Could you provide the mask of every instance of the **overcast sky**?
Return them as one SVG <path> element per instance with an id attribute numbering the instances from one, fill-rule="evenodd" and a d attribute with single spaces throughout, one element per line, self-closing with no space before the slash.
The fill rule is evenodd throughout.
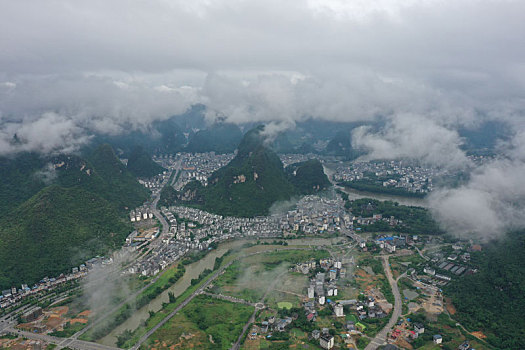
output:
<path id="1" fill-rule="evenodd" d="M 326 0 L 274 0 L 254 1 L 232 0 L 109 0 L 15 0 L 0 0 L 0 155 L 25 150 L 51 151 L 72 150 L 87 142 L 93 132 L 117 134 L 130 127 L 139 128 L 153 121 L 183 112 L 192 104 L 205 103 L 210 121 L 219 114 L 231 122 L 274 121 L 277 126 L 292 127 L 296 121 L 309 117 L 339 121 L 369 120 L 377 116 L 386 117 L 387 128 L 376 133 L 364 128 L 356 131 L 354 143 L 371 149 L 373 158 L 390 158 L 409 155 L 440 164 L 462 164 L 467 161 L 459 148 L 462 141 L 456 131 L 458 126 L 474 126 L 484 119 L 504 120 L 511 124 L 518 135 L 522 135 L 525 98 L 525 1 L 489 0 Z M 502 148 L 511 160 L 505 167 L 521 169 L 523 157 L 516 139 Z M 14 145 L 11 141 L 15 132 L 23 143 Z M 477 187 L 487 183 L 478 179 Z"/>

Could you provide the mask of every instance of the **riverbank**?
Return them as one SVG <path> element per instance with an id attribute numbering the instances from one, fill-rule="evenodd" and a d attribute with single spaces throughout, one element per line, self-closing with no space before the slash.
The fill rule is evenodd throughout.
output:
<path id="1" fill-rule="evenodd" d="M 164 303 L 169 303 L 169 293 L 172 293 L 176 298 L 182 295 L 191 285 L 191 280 L 199 277 L 202 272 L 207 269 L 213 270 L 215 259 L 221 257 L 231 249 L 240 249 L 236 255 L 244 253 L 248 254 L 253 252 L 264 251 L 274 249 L 283 246 L 263 245 L 256 245 L 249 247 L 241 248 L 247 243 L 255 243 L 256 239 L 240 239 L 242 240 L 228 241 L 220 244 L 216 249 L 212 250 L 201 259 L 185 266 L 185 274 L 178 281 L 168 288 L 146 305 L 135 311 L 131 317 L 111 331 L 108 335 L 97 341 L 102 344 L 109 346 L 116 346 L 117 338 L 122 333 L 127 330 L 134 331 L 142 325 L 150 316 L 150 312 L 157 313 L 162 309 Z M 279 241 L 286 241 L 288 246 L 297 247 L 306 247 L 311 248 L 319 246 L 331 246 L 346 239 L 342 237 L 326 238 L 310 237 L 305 238 L 287 239 L 280 238 Z M 265 243 L 271 243 L 276 239 L 261 239 L 260 242 Z"/>

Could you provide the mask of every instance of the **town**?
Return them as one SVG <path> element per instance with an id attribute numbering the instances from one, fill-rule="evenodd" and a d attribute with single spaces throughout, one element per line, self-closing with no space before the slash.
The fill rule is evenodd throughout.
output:
<path id="1" fill-rule="evenodd" d="M 158 284 L 159 278 L 180 266 L 206 256 L 223 245 L 245 242 L 238 249 L 246 251 L 211 275 L 205 271 L 191 281 L 202 288 L 191 295 L 192 303 L 208 303 L 208 299 L 254 307 L 262 311 L 246 329 L 246 345 L 267 343 L 300 344 L 314 344 L 324 349 L 341 348 L 368 348 L 385 344 L 410 349 L 414 344 L 450 342 L 450 335 L 437 332 L 421 314 L 442 319 L 446 308 L 442 290 L 451 280 L 477 272 L 477 266 L 471 262 L 471 254 L 482 250 L 481 246 L 469 241 L 444 242 L 440 236 L 399 232 L 385 233 L 367 229 L 381 223 L 391 230 L 406 231 L 407 222 L 401 218 L 381 213 L 375 205 L 368 203 L 362 212 L 352 212 L 352 202 L 337 188 L 318 195 L 307 195 L 273 211 L 271 215 L 251 218 L 228 217 L 181 205 L 156 208 L 161 190 L 165 185 L 180 189 L 191 180 L 199 180 L 205 187 L 210 174 L 228 162 L 235 155 L 195 154 L 180 153 L 154 159 L 168 170 L 152 179 L 140 179 L 141 184 L 152 191 L 151 200 L 129 211 L 129 221 L 135 228 L 127 238 L 124 246 L 109 257 L 96 257 L 55 278 L 45 278 L 33 287 L 25 285 L 1 292 L 0 305 L 5 315 L 16 314 L 23 329 L 40 334 L 72 334 L 72 329 L 81 334 L 89 334 L 92 322 L 89 309 L 78 311 L 76 318 L 69 319 L 61 314 L 57 301 L 68 299 L 68 291 L 81 290 L 80 280 L 85 279 L 95 268 L 115 272 L 115 262 L 125 255 L 129 259 L 117 269 L 119 275 L 147 281 L 146 287 Z M 399 162 L 384 163 L 354 163 L 350 173 L 340 164 L 332 179 L 338 181 L 351 180 L 373 170 L 377 176 L 400 174 L 412 185 L 409 189 L 420 191 L 423 183 L 431 190 L 432 177 L 443 174 L 437 170 L 403 165 Z M 251 264 L 245 259 L 254 254 L 259 256 L 257 261 L 271 274 L 277 260 L 295 262 L 270 279 L 281 287 L 270 283 L 264 287 L 251 282 L 239 289 L 228 285 L 239 279 L 238 263 Z M 281 155 L 285 165 L 308 159 L 303 155 Z M 56 313 L 61 321 L 54 324 L 43 322 Z M 256 288 L 268 288 L 263 296 L 249 290 Z M 461 343 L 462 349 L 469 349 L 471 345 L 465 338 Z M 183 344 L 190 345 L 193 338 L 185 334 Z M 119 326 L 109 330 L 117 338 Z M 102 339 L 92 335 L 81 341 Z M 250 251 L 258 246 L 269 251 Z M 38 295 L 37 302 L 28 303 Z M 79 321 L 71 328 L 73 319 Z M 250 297 L 251 293 L 257 294 L 257 298 Z M 54 297 L 45 299 L 51 292 Z"/>

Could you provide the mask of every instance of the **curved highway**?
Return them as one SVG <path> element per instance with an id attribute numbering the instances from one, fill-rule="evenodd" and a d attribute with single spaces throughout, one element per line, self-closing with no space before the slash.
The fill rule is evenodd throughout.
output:
<path id="1" fill-rule="evenodd" d="M 385 273 L 390 285 L 395 298 L 395 302 L 391 318 L 387 324 L 375 337 L 366 347 L 365 350 L 375 350 L 380 346 L 386 344 L 388 333 L 392 331 L 392 329 L 401 315 L 402 311 L 402 302 L 401 297 L 397 283 L 394 279 L 390 268 L 389 259 L 389 255 L 381 256 Z"/>

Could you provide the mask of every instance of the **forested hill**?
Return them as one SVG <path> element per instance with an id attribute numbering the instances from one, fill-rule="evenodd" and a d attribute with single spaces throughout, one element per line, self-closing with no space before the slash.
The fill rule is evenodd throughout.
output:
<path id="1" fill-rule="evenodd" d="M 60 155 L 49 157 L 44 157 L 33 154 L 23 154 L 16 158 L 2 160 L 7 167 L 2 168 L 2 197 L 5 209 L 0 221 L 0 284 L 2 288 L 17 284 L 21 281 L 25 283 L 32 283 L 46 275 L 54 276 L 61 272 L 66 272 L 73 266 L 96 254 L 105 253 L 107 248 L 114 247 L 122 242 L 131 229 L 126 218 L 128 210 L 143 203 L 149 197 L 149 193 L 121 163 L 116 157 L 111 147 L 102 144 L 89 156 L 89 160 L 73 155 Z"/>
<path id="2" fill-rule="evenodd" d="M 163 168 L 152 160 L 151 156 L 145 152 L 144 148 L 138 146 L 130 153 L 127 165 L 127 169 L 137 177 L 147 178 L 152 177 L 159 174 L 163 172 L 164 168 Z"/>
<path id="3" fill-rule="evenodd" d="M 319 160 L 314 159 L 303 162 L 292 164 L 286 167 L 286 172 L 290 181 L 299 193 L 304 194 L 312 194 L 325 189 L 331 186 L 331 184 L 328 178 L 324 172 L 323 167 Z"/>
<path id="4" fill-rule="evenodd" d="M 88 158 L 98 175 L 104 180 L 107 190 L 100 194 L 111 202 L 117 204 L 121 209 L 132 208 L 139 206 L 149 197 L 149 191 L 144 187 L 138 183 L 134 175 L 126 169 L 124 165 L 116 156 L 111 146 L 107 144 L 102 144 Z"/>
<path id="5" fill-rule="evenodd" d="M 276 200 L 288 200 L 295 192 L 293 186 L 288 180 L 284 172 L 282 163 L 279 158 L 274 152 L 264 145 L 264 138 L 261 134 L 263 128 L 259 127 L 248 132 L 239 145 L 237 155 L 229 164 L 213 173 L 209 180 L 209 186 L 200 190 L 203 194 L 203 207 L 207 210 L 225 215 L 244 216 L 253 216 L 267 214 L 270 207 Z"/>
<path id="6" fill-rule="evenodd" d="M 446 287 L 445 294 L 451 297 L 457 312 L 454 316 L 471 331 L 481 330 L 487 336 L 486 340 L 496 348 L 501 349 L 525 349 L 525 231 L 510 233 L 498 241 L 485 245 L 482 252 L 471 252 L 471 262 L 480 267 L 479 271 L 472 275 L 467 275 L 460 279 L 454 280 Z"/>
<path id="7" fill-rule="evenodd" d="M 175 201 L 198 206 L 208 211 L 225 215 L 247 217 L 268 214 L 270 208 L 276 201 L 289 199 L 294 195 L 304 194 L 322 190 L 327 186 L 326 179 L 321 166 L 314 161 L 298 165 L 295 174 L 293 169 L 288 175 L 284 170 L 282 163 L 276 153 L 266 146 L 263 133 L 264 127 L 259 126 L 246 133 L 239 145 L 237 155 L 229 164 L 213 173 L 208 180 L 209 186 L 203 187 L 198 181 L 190 182 L 179 194 L 171 189 L 163 190 L 160 202 L 166 205 L 171 204 Z"/>
<path id="8" fill-rule="evenodd" d="M 114 248 L 122 242 L 131 229 L 127 220 L 120 215 L 112 204 L 99 196 L 78 187 L 66 188 L 54 185 L 42 190 L 23 204 L 0 222 L 0 288 L 5 289 L 23 283 L 33 284 L 45 276 L 52 277 L 67 271 L 73 266 L 78 265 L 94 255 L 106 253 L 109 248 Z"/>

